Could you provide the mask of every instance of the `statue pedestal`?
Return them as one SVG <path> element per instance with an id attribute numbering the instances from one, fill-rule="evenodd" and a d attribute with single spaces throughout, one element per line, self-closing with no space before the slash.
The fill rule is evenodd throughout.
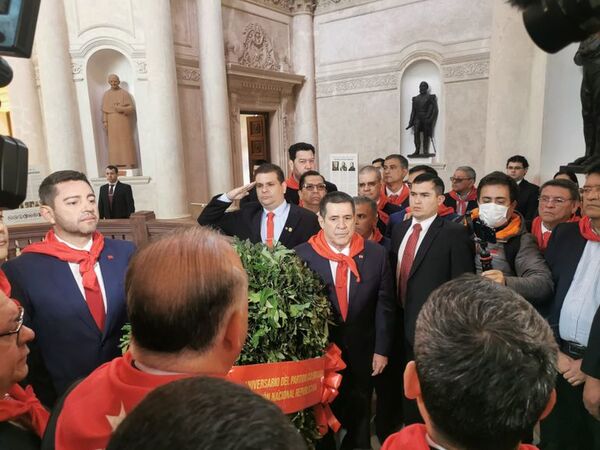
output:
<path id="1" fill-rule="evenodd" d="M 118 172 L 118 175 L 124 177 L 129 177 L 140 176 L 142 175 L 141 170 L 140 168 L 122 169 L 121 167 Z"/>

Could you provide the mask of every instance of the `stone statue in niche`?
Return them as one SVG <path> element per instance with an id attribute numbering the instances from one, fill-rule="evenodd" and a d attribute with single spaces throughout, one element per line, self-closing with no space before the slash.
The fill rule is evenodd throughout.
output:
<path id="1" fill-rule="evenodd" d="M 575 160 L 571 165 L 583 166 L 589 164 L 594 161 L 600 160 L 600 33 L 597 33 L 582 41 L 574 58 L 575 64 L 582 67 L 583 75 L 580 94 L 581 98 L 584 137 L 586 146 L 585 155 Z"/>
<path id="2" fill-rule="evenodd" d="M 104 93 L 102 104 L 102 113 L 103 126 L 108 135 L 108 163 L 124 169 L 137 168 L 136 150 L 133 135 L 133 116 L 135 109 L 132 97 L 128 92 L 120 87 L 120 80 L 117 75 L 112 74 L 107 77 L 111 88 Z"/>
<path id="3" fill-rule="evenodd" d="M 429 93 L 429 86 L 427 82 L 422 81 L 419 86 L 419 95 L 412 98 L 412 109 L 409 123 L 405 130 L 413 128 L 414 134 L 415 152 L 407 156 L 414 158 L 424 158 L 436 155 L 429 152 L 429 145 L 432 140 L 438 113 L 437 99 L 435 95 Z"/>

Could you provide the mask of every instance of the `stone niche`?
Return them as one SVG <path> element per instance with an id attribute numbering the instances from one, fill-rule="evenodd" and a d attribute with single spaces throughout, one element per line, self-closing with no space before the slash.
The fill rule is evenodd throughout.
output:
<path id="1" fill-rule="evenodd" d="M 102 123 L 102 100 L 104 92 L 110 88 L 107 79 L 109 74 L 117 74 L 121 81 L 120 86 L 131 94 L 135 103 L 135 96 L 133 79 L 134 73 L 130 62 L 125 55 L 116 50 L 110 49 L 101 49 L 91 55 L 87 62 L 86 70 L 87 74 L 87 83 L 90 109 L 98 167 L 98 172 L 103 174 L 103 169 L 108 163 L 108 138 Z M 134 112 L 132 117 L 138 167 L 141 160 L 140 156 L 137 126 L 137 116 Z"/>

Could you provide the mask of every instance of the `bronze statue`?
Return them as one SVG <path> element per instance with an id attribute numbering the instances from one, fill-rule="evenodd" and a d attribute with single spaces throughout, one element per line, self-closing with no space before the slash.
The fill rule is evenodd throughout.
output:
<path id="1" fill-rule="evenodd" d="M 102 107 L 103 117 L 102 115 L 103 125 L 108 134 L 108 152 L 109 154 L 108 163 L 116 166 L 120 168 L 137 168 L 137 162 L 136 151 L 133 136 L 133 131 L 132 116 L 135 110 L 131 95 L 125 90 L 120 87 L 120 80 L 117 75 L 111 74 L 108 78 L 108 82 L 111 87 L 103 96 Z"/>
<path id="2" fill-rule="evenodd" d="M 570 165 L 586 165 L 595 160 L 600 159 L 600 33 L 597 33 L 582 41 L 574 58 L 575 64 L 582 67 L 583 72 L 583 76 L 580 93 L 582 106 L 583 128 L 586 147 L 585 156 L 577 159 Z"/>
<path id="3" fill-rule="evenodd" d="M 419 86 L 420 94 L 412 98 L 412 109 L 409 123 L 406 129 L 413 128 L 414 134 L 415 152 L 407 156 L 414 158 L 423 158 L 436 155 L 429 152 L 429 144 L 433 137 L 434 130 L 438 114 L 437 97 L 433 94 L 429 94 L 429 86 L 427 82 L 422 81 Z M 420 138 L 422 133 L 423 139 Z"/>

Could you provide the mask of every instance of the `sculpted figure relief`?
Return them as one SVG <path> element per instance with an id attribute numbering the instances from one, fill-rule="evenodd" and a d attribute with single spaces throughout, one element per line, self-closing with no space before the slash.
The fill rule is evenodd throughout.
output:
<path id="1" fill-rule="evenodd" d="M 432 139 L 435 126 L 438 114 L 437 97 L 433 94 L 428 94 L 429 86 L 427 82 L 422 81 L 419 86 L 419 90 L 420 94 L 412 98 L 412 109 L 409 123 L 406 129 L 413 128 L 414 134 L 415 152 L 407 156 L 414 158 L 422 158 L 436 155 L 429 152 L 429 146 Z"/>
<path id="2" fill-rule="evenodd" d="M 573 164 L 577 164 L 581 165 L 588 164 L 600 157 L 600 32 L 589 37 L 581 43 L 574 59 L 575 64 L 582 67 L 583 72 L 583 76 L 581 88 L 581 98 L 584 135 L 586 147 L 585 156 L 577 159 Z"/>
<path id="3" fill-rule="evenodd" d="M 102 103 L 103 125 L 108 134 L 108 142 L 109 164 L 114 165 L 120 168 L 133 168 L 137 167 L 136 151 L 133 136 L 133 131 L 132 116 L 135 111 L 132 97 L 128 92 L 120 87 L 120 80 L 117 75 L 111 74 L 108 78 L 108 82 L 111 86 L 109 90 L 105 92 Z"/>

